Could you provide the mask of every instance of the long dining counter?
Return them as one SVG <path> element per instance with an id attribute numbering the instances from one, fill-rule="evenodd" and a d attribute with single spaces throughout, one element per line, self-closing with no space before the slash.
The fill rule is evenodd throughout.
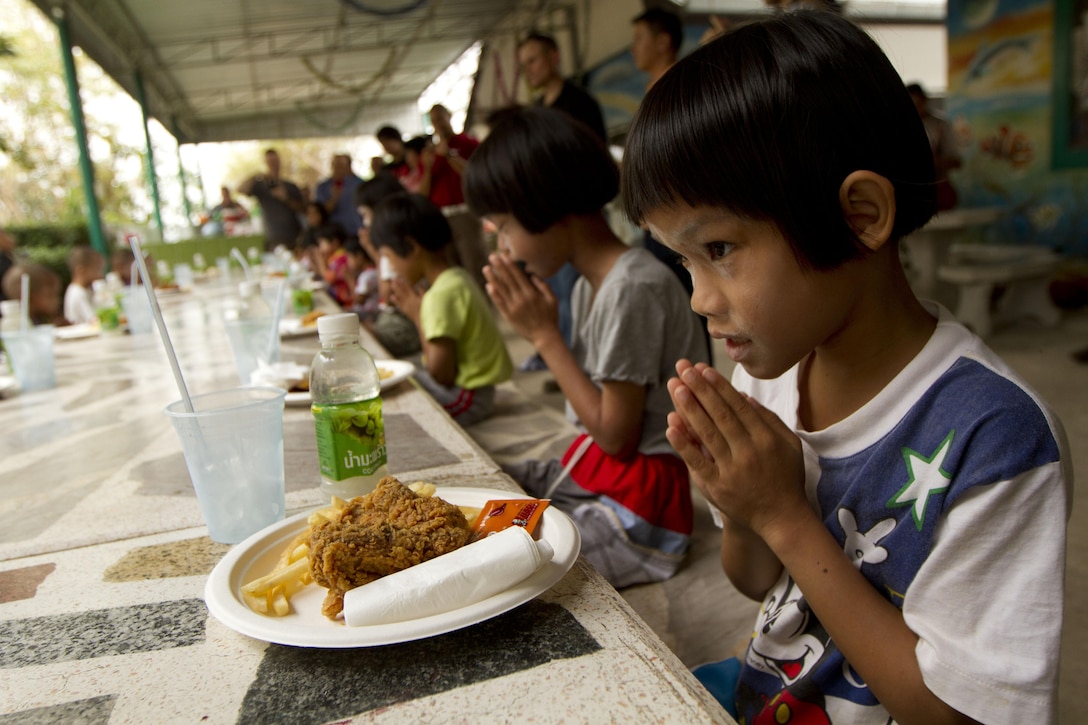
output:
<path id="1" fill-rule="evenodd" d="M 174 723 L 477 722 L 734 722 L 602 576 L 581 559 L 549 590 L 503 614 L 444 634 L 378 646 L 323 648 L 272 644 L 240 634 L 210 615 L 204 596 L 210 573 L 233 548 L 208 539 L 176 435 L 162 409 L 179 397 L 161 341 L 155 334 L 104 334 L 56 342 L 56 388 L 0 400 L 0 722 Z M 390 471 L 404 481 L 427 480 L 441 487 L 485 488 L 520 493 L 517 485 L 417 386 L 408 379 L 383 392 Z M 207 280 L 189 291 L 159 297 L 190 393 L 197 394 L 238 385 L 220 310 L 232 286 Z M 320 490 L 314 432 L 309 408 L 288 406 L 284 413 L 287 516 L 328 504 Z M 283 357 L 302 361 L 319 349 L 316 334 L 282 339 Z M 363 329 L 363 343 L 378 359 L 389 356 Z"/>

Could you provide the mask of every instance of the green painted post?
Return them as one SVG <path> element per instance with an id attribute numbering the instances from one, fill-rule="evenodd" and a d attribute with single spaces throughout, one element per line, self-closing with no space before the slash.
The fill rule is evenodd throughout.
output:
<path id="1" fill-rule="evenodd" d="M 69 29 L 64 9 L 59 6 L 53 8 L 52 15 L 58 30 L 63 64 L 72 120 L 75 129 L 79 155 L 79 162 L 85 199 L 88 230 L 93 247 L 108 259 L 110 252 L 102 227 L 98 203 L 95 193 L 94 172 L 89 154 L 86 129 L 75 66 Z"/>
<path id="2" fill-rule="evenodd" d="M 182 158 L 180 140 L 177 145 L 177 155 L 179 176 L 184 209 L 187 224 L 191 229 L 193 225 L 192 218 L 192 210 L 187 191 L 187 185 L 186 174 Z M 175 133 L 175 139 L 180 138 Z"/>
<path id="3" fill-rule="evenodd" d="M 159 233 L 160 240 L 164 240 L 164 231 L 161 213 L 161 206 L 154 161 L 152 143 L 149 130 L 146 98 L 142 75 L 138 69 L 134 74 L 135 83 L 137 94 L 137 101 L 140 106 L 145 137 L 146 149 L 146 170 L 151 191 L 153 204 L 154 216 Z"/>

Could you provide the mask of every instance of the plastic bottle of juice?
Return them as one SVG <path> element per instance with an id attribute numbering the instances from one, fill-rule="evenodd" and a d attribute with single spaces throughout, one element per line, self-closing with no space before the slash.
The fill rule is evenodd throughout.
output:
<path id="1" fill-rule="evenodd" d="M 321 476 L 321 488 L 325 493 L 347 499 L 365 494 L 373 490 L 382 477 L 388 475 L 384 427 L 380 394 L 380 380 L 373 358 L 359 345 L 359 319 L 354 312 L 323 316 L 318 319 L 318 331 L 322 349 L 313 359 L 310 374 L 310 389 Z"/>

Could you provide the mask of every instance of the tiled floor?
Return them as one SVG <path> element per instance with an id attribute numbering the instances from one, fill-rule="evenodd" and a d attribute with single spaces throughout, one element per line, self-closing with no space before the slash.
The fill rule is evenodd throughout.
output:
<path id="1" fill-rule="evenodd" d="M 987 342 L 1052 405 L 1065 426 L 1072 452 L 1074 471 L 1077 477 L 1072 515 L 1069 523 L 1065 622 L 1062 649 L 1059 722 L 1063 725 L 1077 725 L 1088 722 L 1088 365 L 1075 363 L 1070 354 L 1088 346 L 1088 308 L 1074 313 L 1066 312 L 1058 328 L 1045 328 L 1029 322 L 995 330 Z M 680 596 L 672 596 L 669 588 L 625 590 L 625 597 L 689 666 L 705 661 L 706 641 L 714 627 L 734 627 L 726 639 L 731 639 L 747 625 L 722 619 L 722 597 L 736 596 L 712 578 L 720 575 L 713 546 L 695 552 L 700 560 L 692 562 Z M 516 379 L 520 387 L 541 402 L 562 407 L 562 395 L 544 388 L 548 373 L 518 373 Z M 513 336 L 507 338 L 516 364 L 530 351 L 525 342 Z M 732 366 L 719 348 L 715 356 L 718 367 L 727 373 Z M 736 602 L 745 620 L 755 608 Z"/>

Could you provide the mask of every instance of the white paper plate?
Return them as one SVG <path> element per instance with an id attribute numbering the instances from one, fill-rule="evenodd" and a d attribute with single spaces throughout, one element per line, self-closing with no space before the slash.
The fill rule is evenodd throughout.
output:
<path id="1" fill-rule="evenodd" d="M 376 366 L 380 369 L 385 369 L 393 372 L 392 376 L 381 380 L 381 390 L 386 390 L 398 384 L 413 375 L 415 371 L 415 365 L 409 361 L 397 360 L 375 360 Z M 288 392 L 285 398 L 285 405 L 293 407 L 308 407 L 312 401 L 309 391 Z"/>
<path id="2" fill-rule="evenodd" d="M 316 323 L 309 325 L 303 325 L 300 318 L 286 318 L 279 321 L 279 330 L 281 338 L 285 338 L 309 336 L 318 334 L 318 329 Z"/>
<path id="3" fill-rule="evenodd" d="M 258 532 L 233 548 L 212 571 L 205 588 L 205 601 L 212 615 L 226 626 L 244 635 L 267 642 L 301 647 L 346 648 L 377 646 L 412 641 L 453 631 L 490 619 L 534 598 L 556 584 L 573 565 L 580 551 L 580 536 L 573 522 L 558 509 L 547 507 L 534 536 L 547 541 L 554 549 L 553 559 L 527 579 L 501 593 L 470 606 L 433 616 L 391 624 L 353 627 L 326 618 L 320 611 L 327 590 L 316 585 L 308 586 L 291 598 L 292 612 L 283 618 L 257 614 L 246 606 L 241 594 L 241 585 L 271 571 L 287 543 L 305 529 L 309 512 L 303 512 Z M 474 488 L 439 487 L 435 493 L 452 504 L 479 507 L 493 499 L 529 498 L 508 491 Z"/>
<path id="4" fill-rule="evenodd" d="M 394 359 L 389 360 L 374 360 L 380 374 L 383 369 L 393 372 L 392 376 L 381 379 L 381 388 L 383 391 L 391 388 L 415 374 L 415 364 L 409 361 Z"/>
<path id="5" fill-rule="evenodd" d="M 54 336 L 56 340 L 65 340 L 80 339 L 99 336 L 101 332 L 100 328 L 96 325 L 89 323 L 83 323 L 54 328 Z"/>

